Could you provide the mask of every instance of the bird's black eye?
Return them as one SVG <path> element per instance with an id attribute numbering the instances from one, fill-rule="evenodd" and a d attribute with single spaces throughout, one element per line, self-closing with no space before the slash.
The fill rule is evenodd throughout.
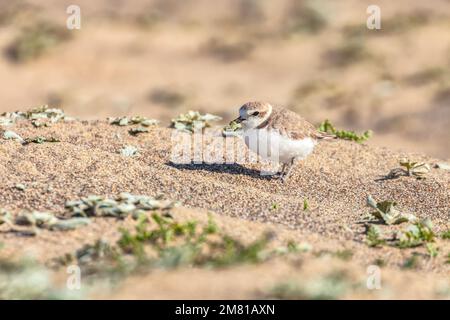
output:
<path id="1" fill-rule="evenodd" d="M 260 112 L 256 111 L 251 114 L 253 116 L 258 116 Z"/>

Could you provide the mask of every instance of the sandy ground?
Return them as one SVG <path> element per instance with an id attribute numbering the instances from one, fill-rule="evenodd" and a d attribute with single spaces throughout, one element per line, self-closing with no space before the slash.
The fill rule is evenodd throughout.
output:
<path id="1" fill-rule="evenodd" d="M 270 284 L 295 278 L 308 279 L 308 271 L 322 265 L 335 264 L 358 276 L 352 281 L 359 283 L 366 277 L 366 268 L 378 259 L 384 260 L 391 288 L 389 292 L 376 293 L 365 290 L 351 290 L 346 297 L 411 298 L 437 298 L 446 285 L 450 271 L 446 256 L 450 249 L 448 240 L 436 240 L 441 253 L 434 259 L 427 258 L 426 249 L 369 248 L 364 242 L 364 226 L 362 222 L 369 211 L 365 204 L 368 193 L 378 200 L 396 200 L 402 209 L 423 218 L 431 218 L 438 233 L 449 228 L 450 172 L 434 168 L 423 181 L 408 176 L 391 180 L 377 181 L 398 165 L 398 160 L 404 156 L 432 164 L 440 160 L 416 154 L 399 154 L 383 148 L 376 148 L 345 141 L 323 142 L 307 160 L 296 167 L 291 178 L 284 184 L 277 180 L 259 175 L 260 164 L 247 163 L 224 165 L 175 165 L 170 162 L 173 129 L 154 127 L 149 132 L 135 137 L 128 134 L 129 127 L 112 126 L 105 121 L 58 123 L 48 128 L 35 128 L 25 120 L 10 128 L 23 137 L 35 136 L 58 137 L 62 142 L 24 145 L 16 141 L 0 140 L 0 173 L 2 177 L 0 200 L 1 206 L 17 214 L 22 209 L 47 210 L 63 213 L 64 202 L 92 194 L 115 196 L 121 192 L 150 195 L 162 194 L 169 198 L 181 201 L 185 209 L 175 209 L 175 217 L 205 221 L 208 211 L 212 211 L 224 230 L 244 241 L 251 241 L 267 230 L 275 232 L 278 244 L 291 239 L 299 243 L 307 242 L 314 248 L 313 252 L 339 252 L 347 250 L 352 252 L 351 261 L 329 258 L 321 258 L 311 255 L 298 258 L 306 261 L 304 269 L 283 260 L 257 266 L 244 266 L 221 271 L 203 270 L 158 271 L 148 275 L 132 277 L 113 295 L 97 292 L 94 297 L 157 298 L 183 297 L 202 298 L 263 297 Z M 3 253 L 33 252 L 44 263 L 100 238 L 117 240 L 119 226 L 132 226 L 131 219 L 123 221 L 97 217 L 92 224 L 74 231 L 62 232 L 44 230 L 35 238 L 24 238 L 5 231 L 0 234 L 0 240 L 4 245 Z M 406 272 L 401 267 L 412 254 L 423 255 L 415 269 Z M 139 155 L 133 158 L 121 156 L 120 151 L 124 145 L 133 145 L 140 150 Z M 219 131 L 208 130 L 204 140 L 206 146 L 214 139 L 221 139 Z M 179 288 L 179 280 L 187 275 L 194 291 L 189 291 L 190 285 Z M 405 284 L 427 289 L 404 292 Z M 267 281 L 255 282 L 261 272 L 267 275 Z M 308 199 L 310 210 L 303 211 L 303 199 Z M 233 139 L 237 148 L 245 148 L 237 137 Z M 27 186 L 24 192 L 14 187 L 19 183 Z M 210 281 L 216 284 L 206 290 Z M 230 278 L 243 280 L 229 282 Z"/>
<path id="2" fill-rule="evenodd" d="M 68 115 L 84 120 L 36 128 L 25 120 L 7 128 L 25 137 L 54 136 L 62 142 L 25 145 L 0 138 L 0 206 L 16 215 L 22 210 L 48 210 L 62 214 L 65 201 L 92 194 L 111 196 L 124 192 L 154 196 L 160 194 L 181 202 L 183 207 L 173 212 L 178 218 L 205 221 L 207 212 L 212 212 L 222 228 L 243 241 L 250 241 L 269 228 L 276 234 L 275 245 L 284 245 L 287 240 L 309 243 L 314 250 L 289 258 L 278 258 L 259 265 L 247 265 L 217 270 L 190 268 L 133 275 L 112 291 L 107 289 L 89 293 L 90 298 L 272 298 L 269 288 L 285 282 L 309 286 L 307 279 L 315 278 L 326 287 L 329 274 L 342 269 L 349 289 L 335 296 L 342 298 L 448 298 L 449 287 L 448 240 L 437 239 L 438 257 L 431 258 L 424 247 L 402 250 L 390 247 L 370 248 L 365 244 L 366 197 L 370 194 L 377 200 L 396 200 L 402 210 L 433 221 L 437 234 L 450 228 L 450 173 L 432 166 L 439 161 L 450 162 L 450 24 L 450 2 L 443 0 L 429 2 L 377 1 L 381 9 L 382 31 L 368 31 L 366 25 L 368 0 L 322 1 L 281 0 L 276 2 L 245 0 L 214 2 L 208 0 L 170 1 L 152 0 L 110 1 L 78 0 L 82 14 L 82 29 L 69 31 L 70 37 L 29 61 L 14 61 L 8 53 L 26 25 L 36 30 L 39 23 L 52 25 L 58 30 L 66 30 L 66 7 L 73 2 L 69 0 L 0 0 L 0 112 L 22 110 L 44 104 L 64 109 Z M 284 184 L 259 174 L 263 165 L 243 161 L 233 164 L 178 165 L 171 162 L 173 130 L 166 128 L 173 117 L 190 109 L 222 115 L 224 124 L 236 117 L 239 106 L 250 100 L 262 100 L 283 105 L 297 112 L 316 125 L 329 118 L 338 128 L 362 131 L 372 128 L 374 135 L 364 146 L 342 140 L 319 144 L 312 156 L 296 167 L 290 180 Z M 133 227 L 133 220 L 95 218 L 89 226 L 66 232 L 42 230 L 36 238 L 20 237 L 0 225 L 0 255 L 33 254 L 39 261 L 47 264 L 53 259 L 102 238 L 113 241 L 119 237 L 118 227 Z M 128 127 L 110 126 L 106 120 L 107 116 L 142 115 L 162 120 L 162 125 L 136 137 L 127 134 Z M 433 167 L 424 181 L 409 177 L 382 180 L 403 157 L 426 162 Z M 382 290 L 366 290 L 367 267 L 382 259 Z M 203 145 L 220 148 L 220 130 L 208 130 Z M 126 145 L 139 147 L 139 155 L 125 158 L 119 151 Z M 405 270 L 404 263 L 414 255 L 420 257 L 414 268 Z M 312 294 L 304 288 L 292 298 L 313 298 Z M 347 250 L 353 253 L 350 260 L 341 259 L 335 254 Z M 245 149 L 236 138 L 228 148 Z M 402 226 L 379 226 L 384 231 L 400 230 Z M 311 209 L 302 210 L 306 199 Z M 25 190 L 17 190 L 17 184 L 24 184 Z M 65 279 L 66 274 L 59 272 L 56 276 Z"/>
<path id="3" fill-rule="evenodd" d="M 450 157 L 449 90 L 449 2 L 437 0 L 427 3 L 404 1 L 377 1 L 382 11 L 382 31 L 368 31 L 365 25 L 369 1 L 311 1 L 316 14 L 324 19 L 322 28 L 316 32 L 291 27 L 306 19 L 296 7 L 309 1 L 282 0 L 275 3 L 249 0 L 231 0 L 220 5 L 203 0 L 185 2 L 150 0 L 118 1 L 113 7 L 106 1 L 77 1 L 82 10 L 82 29 L 70 32 L 70 39 L 54 47 L 39 57 L 23 63 L 16 63 L 3 54 L 0 58 L 0 111 L 12 111 L 46 103 L 86 119 L 127 114 L 138 114 L 168 120 L 176 114 L 192 109 L 220 114 L 227 122 L 234 117 L 239 106 L 250 100 L 264 100 L 289 107 L 317 124 L 327 118 L 340 127 L 358 130 L 372 129 L 376 133 L 370 144 L 401 150 L 424 153 L 446 159 Z M 25 26 L 41 20 L 51 22 L 64 30 L 67 16 L 64 9 L 71 1 L 24 1 L 13 3 L 0 1 L 10 14 L 0 20 L 0 49 L 4 54 Z"/>

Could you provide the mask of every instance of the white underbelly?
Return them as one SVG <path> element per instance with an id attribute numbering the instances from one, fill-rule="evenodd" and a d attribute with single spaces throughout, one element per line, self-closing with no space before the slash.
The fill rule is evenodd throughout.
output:
<path id="1" fill-rule="evenodd" d="M 250 150 L 256 153 L 264 159 L 268 159 L 274 162 L 285 163 L 290 162 L 293 158 L 300 159 L 306 158 L 313 150 L 316 144 L 314 140 L 310 138 L 306 138 L 298 140 L 294 140 L 280 134 L 274 130 L 258 129 L 260 130 L 247 130 L 244 134 L 245 143 Z"/>

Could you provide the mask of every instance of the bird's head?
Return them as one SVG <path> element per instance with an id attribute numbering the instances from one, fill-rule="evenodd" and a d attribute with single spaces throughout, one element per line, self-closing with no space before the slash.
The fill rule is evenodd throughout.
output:
<path id="1" fill-rule="evenodd" d="M 264 123 L 269 118 L 272 113 L 273 108 L 269 103 L 261 102 L 249 102 L 241 106 L 239 110 L 239 117 L 232 122 L 238 123 L 242 125 L 243 129 L 254 129 L 258 127 Z"/>

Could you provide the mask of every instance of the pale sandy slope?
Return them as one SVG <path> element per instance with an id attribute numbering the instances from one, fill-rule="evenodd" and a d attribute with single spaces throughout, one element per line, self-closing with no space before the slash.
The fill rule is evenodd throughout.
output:
<path id="1" fill-rule="evenodd" d="M 54 136 L 61 139 L 60 143 L 31 144 L 24 146 L 14 141 L 0 140 L 0 205 L 16 213 L 21 209 L 49 210 L 62 212 L 65 201 L 92 194 L 113 195 L 123 192 L 151 195 L 162 194 L 197 210 L 180 210 L 175 213 L 181 219 L 192 217 L 205 220 L 207 210 L 214 211 L 219 222 L 229 232 L 246 241 L 254 239 L 266 229 L 275 231 L 279 244 L 288 239 L 311 243 L 314 252 L 350 250 L 353 254 L 351 261 L 344 262 L 328 257 L 315 258 L 314 254 L 306 255 L 304 267 L 284 260 L 253 267 L 247 266 L 221 271 L 195 270 L 163 272 L 167 277 L 152 273 L 145 277 L 149 284 L 158 281 L 158 286 L 146 286 L 142 279 L 130 279 L 124 286 L 123 297 L 183 297 L 189 290 L 179 284 L 180 278 L 189 278 L 202 294 L 191 297 L 248 297 L 264 295 L 266 286 L 286 278 L 308 276 L 308 271 L 343 264 L 358 284 L 366 278 L 366 267 L 378 259 L 383 259 L 387 265 L 386 277 L 394 288 L 388 293 L 377 293 L 377 297 L 392 294 L 399 297 L 439 297 L 448 284 L 449 266 L 445 261 L 449 248 L 448 241 L 438 240 L 436 245 L 441 249 L 437 258 L 428 259 L 424 248 L 401 250 L 393 248 L 372 249 L 363 243 L 363 218 L 369 211 L 365 204 L 368 193 L 378 200 L 396 200 L 404 210 L 415 213 L 420 218 L 428 217 L 433 220 L 437 233 L 448 228 L 450 215 L 450 172 L 434 168 L 425 180 L 403 177 L 393 180 L 375 181 L 398 165 L 398 159 L 406 155 L 415 160 L 421 159 L 433 164 L 438 160 L 419 155 L 395 154 L 386 149 L 378 149 L 345 141 L 337 141 L 321 144 L 310 157 L 296 168 L 291 179 L 286 184 L 259 176 L 259 165 L 198 165 L 176 166 L 170 163 L 171 146 L 170 139 L 173 129 L 153 128 L 149 133 L 133 137 L 127 133 L 128 127 L 111 126 L 105 122 L 80 122 L 56 124 L 49 128 L 34 128 L 25 121 L 10 128 L 24 137 L 37 136 Z M 96 219 L 90 226 L 64 233 L 44 231 L 36 238 L 20 238 L 10 233 L 0 232 L 0 240 L 10 253 L 33 249 L 43 261 L 76 249 L 101 237 L 113 239 L 117 238 L 117 226 L 132 224 L 127 220 L 123 222 L 112 219 Z M 423 255 L 415 271 L 402 271 L 401 267 L 414 251 Z M 128 158 L 120 155 L 119 150 L 127 144 L 140 148 L 138 157 Z M 347 297 L 373 295 L 371 292 L 356 290 Z M 217 284 L 215 291 L 201 291 L 212 281 Z M 26 184 L 26 192 L 21 192 L 13 187 L 18 183 Z M 404 292 L 400 289 L 406 285 L 423 289 Z M 231 279 L 248 279 L 235 288 Z M 258 282 L 259 273 L 270 275 L 267 281 Z M 303 211 L 303 199 L 308 199 L 311 210 Z M 217 136 L 217 132 L 211 132 L 206 139 Z M 160 286 L 168 289 L 164 292 L 154 289 Z M 278 209 L 272 208 L 276 202 Z"/>

